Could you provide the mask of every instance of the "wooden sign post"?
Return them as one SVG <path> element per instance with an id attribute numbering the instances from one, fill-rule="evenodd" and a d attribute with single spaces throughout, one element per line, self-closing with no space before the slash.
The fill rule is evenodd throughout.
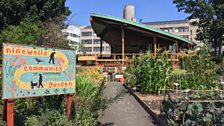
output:
<path id="1" fill-rule="evenodd" d="M 3 108 L 4 106 L 3 111 L 3 121 L 6 121 L 7 122 L 7 126 L 14 126 L 14 99 L 7 99 L 4 101 L 4 105 Z"/>
<path id="2" fill-rule="evenodd" d="M 73 95 L 71 94 L 67 94 L 67 98 L 66 111 L 66 116 L 68 120 L 70 120 L 71 114 L 71 109 L 72 99 Z"/>

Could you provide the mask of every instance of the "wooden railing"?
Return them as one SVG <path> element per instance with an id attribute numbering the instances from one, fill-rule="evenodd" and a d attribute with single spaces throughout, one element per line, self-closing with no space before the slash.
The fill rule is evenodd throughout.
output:
<path id="1" fill-rule="evenodd" d="M 99 61 L 107 60 L 110 61 L 112 60 L 117 61 L 122 61 L 122 54 L 120 53 L 115 53 L 111 54 L 79 54 L 79 56 L 96 56 Z M 152 56 L 161 57 L 165 57 L 170 60 L 180 59 L 184 57 L 188 56 L 190 57 L 194 55 L 194 54 L 177 53 L 174 54 L 170 53 L 155 53 L 157 54 L 151 53 Z M 123 56 L 125 56 L 124 60 L 126 61 L 128 59 L 134 59 L 132 58 L 145 54 L 143 53 L 125 53 L 125 55 Z"/>
<path id="2" fill-rule="evenodd" d="M 122 55 L 121 53 L 118 53 L 114 54 L 83 54 L 79 54 L 80 57 L 84 56 L 86 58 L 82 58 L 87 60 L 84 61 L 88 61 L 88 57 L 96 57 L 94 61 L 95 61 L 97 65 L 106 65 L 110 66 L 117 65 L 121 66 L 125 65 L 125 66 L 133 62 L 134 57 L 137 57 L 144 54 L 145 53 L 125 53 L 124 57 L 126 57 L 123 60 Z M 181 59 L 186 56 L 191 58 L 194 54 L 176 53 L 175 54 L 169 53 L 155 53 L 157 54 L 151 53 L 152 56 L 155 57 L 167 58 L 171 63 L 174 69 L 180 67 L 180 59 Z"/>

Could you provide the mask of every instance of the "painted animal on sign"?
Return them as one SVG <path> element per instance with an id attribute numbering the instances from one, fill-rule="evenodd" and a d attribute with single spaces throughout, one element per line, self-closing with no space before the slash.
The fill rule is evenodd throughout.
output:
<path id="1" fill-rule="evenodd" d="M 35 85 L 38 89 L 39 88 L 38 85 L 38 83 L 34 83 L 33 81 L 30 82 L 31 86 L 31 89 L 34 89 Z"/>

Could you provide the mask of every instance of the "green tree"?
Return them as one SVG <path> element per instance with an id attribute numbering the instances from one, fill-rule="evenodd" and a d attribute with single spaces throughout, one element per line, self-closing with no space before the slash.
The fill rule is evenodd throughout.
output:
<path id="1" fill-rule="evenodd" d="M 29 20 L 24 21 L 20 22 L 20 24 L 16 26 L 15 25 L 11 25 L 4 29 L 0 35 L 0 43 L 5 42 L 11 42 L 19 44 L 28 44 L 28 45 L 32 44 L 36 44 L 37 42 L 45 32 L 42 27 L 40 22 L 38 23 L 34 23 Z"/>
<path id="2" fill-rule="evenodd" d="M 177 5 L 176 6 L 178 9 L 178 11 L 182 11 L 185 13 L 190 14 L 188 18 L 189 19 L 194 19 L 196 18 L 200 20 L 193 22 L 193 25 L 197 25 L 199 28 L 197 32 L 197 39 L 203 41 L 205 41 L 207 43 L 211 43 L 213 47 L 215 50 L 215 54 L 218 55 L 219 59 L 220 62 L 221 60 L 221 50 L 224 32 L 224 1 L 222 0 L 174 0 L 173 3 Z"/>
<path id="3" fill-rule="evenodd" d="M 15 1 L 13 0 L 0 0 L 0 20 L 0 35 L 0 42 L 9 42 L 21 44 L 26 44 L 28 45 L 33 44 L 41 46 L 67 48 L 69 47 L 65 39 L 65 36 L 62 35 L 61 31 L 64 27 L 64 21 L 70 12 L 66 6 L 65 8 L 65 0 L 22 0 Z"/>
<path id="4" fill-rule="evenodd" d="M 64 16 L 68 16 L 70 13 L 69 9 L 66 7 L 65 6 L 65 0 L 1 0 L 0 3 L 0 29 L 2 29 L 8 26 L 9 25 L 19 25 L 22 20 L 26 18 L 28 18 L 32 20 L 33 21 L 41 20 L 42 21 L 48 20 L 53 18 L 56 17 L 64 15 Z"/>

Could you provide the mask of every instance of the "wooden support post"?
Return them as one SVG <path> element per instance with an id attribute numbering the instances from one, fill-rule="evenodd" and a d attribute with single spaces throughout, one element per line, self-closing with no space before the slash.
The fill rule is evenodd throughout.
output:
<path id="1" fill-rule="evenodd" d="M 71 109 L 72 99 L 73 95 L 71 94 L 67 94 L 67 98 L 66 111 L 66 116 L 68 120 L 70 120 L 71 114 Z"/>
<path id="2" fill-rule="evenodd" d="M 3 110 L 2 119 L 3 121 L 7 121 L 7 100 L 5 100 L 3 106 Z"/>
<path id="3" fill-rule="evenodd" d="M 4 111 L 3 116 L 3 121 L 6 121 L 7 122 L 7 126 L 14 126 L 14 99 L 8 99 L 6 100 L 5 100 L 4 104 L 4 108 L 3 113 Z"/>
<path id="4" fill-rule="evenodd" d="M 114 54 L 113 53 L 114 63 L 116 63 L 116 55 Z"/>
<path id="5" fill-rule="evenodd" d="M 125 51 L 123 50 L 125 50 L 124 43 L 125 42 L 124 37 L 124 29 L 122 29 L 122 66 L 124 66 L 124 64 L 125 54 L 124 56 Z"/>
<path id="6" fill-rule="evenodd" d="M 154 56 L 156 57 L 157 44 L 156 40 L 156 36 L 154 36 L 153 43 Z"/>
<path id="7" fill-rule="evenodd" d="M 177 60 L 178 58 L 179 48 L 178 41 L 176 41 L 176 50 Z"/>
<path id="8" fill-rule="evenodd" d="M 102 38 L 100 38 L 100 57 L 102 57 L 102 51 L 103 45 Z"/>

